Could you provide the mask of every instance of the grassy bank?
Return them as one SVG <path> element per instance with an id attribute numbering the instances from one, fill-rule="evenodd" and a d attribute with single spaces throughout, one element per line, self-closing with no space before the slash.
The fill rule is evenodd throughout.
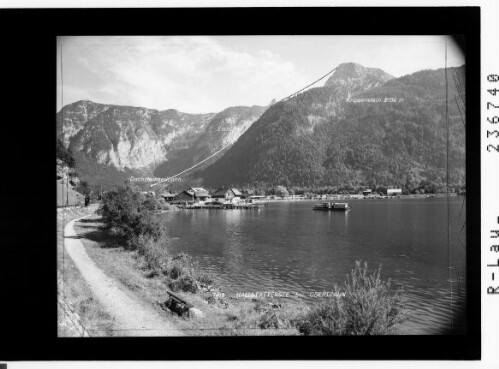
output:
<path id="1" fill-rule="evenodd" d="M 161 305 L 167 298 L 167 291 L 173 292 L 170 286 L 173 279 L 167 275 L 153 271 L 138 250 L 130 250 L 126 245 L 127 241 L 105 225 L 99 216 L 95 215 L 75 224 L 75 229 L 81 239 L 88 254 L 98 267 L 104 271 L 110 277 L 116 280 L 130 292 L 163 314 L 167 314 L 174 325 L 188 335 L 203 336 L 243 334 L 249 332 L 253 334 L 290 334 L 298 334 L 297 330 L 293 329 L 289 330 L 253 329 L 252 323 L 258 320 L 265 312 L 261 302 L 246 300 L 237 300 L 218 297 L 216 293 L 222 290 L 217 286 L 216 277 L 209 287 L 197 283 L 197 292 L 177 290 L 173 293 L 202 311 L 203 315 L 195 318 L 186 316 L 181 317 L 165 309 Z"/>
<path id="2" fill-rule="evenodd" d="M 57 268 L 58 290 L 59 297 L 66 303 L 66 306 L 58 304 L 58 337 L 67 337 L 82 336 L 77 326 L 83 326 L 90 336 L 95 332 L 101 332 L 105 335 L 112 335 L 112 319 L 105 311 L 102 306 L 93 296 L 87 284 L 70 258 L 64 252 L 64 238 L 63 231 L 66 224 L 70 221 L 84 215 L 90 214 L 96 210 L 97 206 L 95 205 L 87 208 L 81 207 L 58 209 L 57 214 Z"/>
<path id="3" fill-rule="evenodd" d="M 130 188 L 124 188 L 105 194 L 100 212 L 102 219 L 89 219 L 89 226 L 95 227 L 94 241 L 82 238 L 87 251 L 97 264 L 111 276 L 117 279 L 131 291 L 160 309 L 170 290 L 203 312 L 202 316 L 192 317 L 174 317 L 177 326 L 189 334 L 196 335 L 367 335 L 397 334 L 396 326 L 405 319 L 402 314 L 404 303 L 400 291 L 392 291 L 390 283 L 380 279 L 380 270 L 370 271 L 366 265 L 356 264 L 342 286 L 338 287 L 337 291 L 343 293 L 343 297 L 331 297 L 316 306 L 298 302 L 286 303 L 276 299 L 254 299 L 248 300 L 232 299 L 221 295 L 222 289 L 217 285 L 216 276 L 203 272 L 192 258 L 184 253 L 176 254 L 171 253 L 164 226 L 156 214 L 161 207 L 152 196 L 148 197 Z"/>

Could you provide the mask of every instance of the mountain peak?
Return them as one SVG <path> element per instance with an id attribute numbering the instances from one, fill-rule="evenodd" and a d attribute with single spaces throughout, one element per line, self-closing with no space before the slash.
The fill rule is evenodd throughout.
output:
<path id="1" fill-rule="evenodd" d="M 343 73 L 347 72 L 348 73 L 355 74 L 359 75 L 365 72 L 365 70 L 369 69 L 357 63 L 351 62 L 347 62 L 349 63 L 342 63 L 337 66 L 337 72 Z"/>
<path id="2" fill-rule="evenodd" d="M 394 77 L 378 68 L 369 68 L 353 62 L 339 64 L 332 76 L 328 79 L 324 85 L 324 87 L 334 87 L 348 90 L 348 92 L 353 92 L 366 90 L 366 89 L 379 86 L 394 78 Z"/>
<path id="3" fill-rule="evenodd" d="M 330 79 L 331 80 L 346 78 L 362 78 L 368 76 L 376 77 L 382 79 L 386 81 L 395 77 L 388 74 L 382 70 L 378 68 L 373 68 L 365 67 L 356 63 L 351 62 L 339 64 L 334 74 Z"/>

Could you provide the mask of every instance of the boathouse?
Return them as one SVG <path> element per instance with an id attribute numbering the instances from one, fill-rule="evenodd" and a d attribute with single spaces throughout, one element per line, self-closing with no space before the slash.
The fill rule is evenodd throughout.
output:
<path id="1" fill-rule="evenodd" d="M 199 191 L 195 191 L 194 194 L 194 200 L 195 202 L 206 201 L 209 197 L 210 199 L 210 194 L 207 192 Z"/>
<path id="2" fill-rule="evenodd" d="M 179 194 L 174 198 L 174 202 L 180 201 L 181 202 L 203 202 L 207 200 L 210 196 L 209 192 L 205 189 L 200 187 L 192 187 L 188 189 Z"/>
<path id="3" fill-rule="evenodd" d="M 234 188 L 230 188 L 220 187 L 211 197 L 219 201 L 230 201 L 232 202 L 241 200 L 242 194 L 238 189 Z"/>
<path id="4" fill-rule="evenodd" d="M 194 201 L 194 193 L 191 193 L 187 191 L 189 190 L 184 190 L 175 196 L 173 200 L 172 199 L 173 204 L 180 204 L 193 203 Z"/>

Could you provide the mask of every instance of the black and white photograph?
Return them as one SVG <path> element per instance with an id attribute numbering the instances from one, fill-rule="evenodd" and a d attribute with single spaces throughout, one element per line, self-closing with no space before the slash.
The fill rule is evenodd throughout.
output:
<path id="1" fill-rule="evenodd" d="M 328 0 L 312 0 L 313 4 L 248 2 L 153 0 L 80 4 L 77 0 L 55 1 L 42 8 L 21 0 L 0 11 L 2 42 L 2 184 L 1 328 L 5 343 L 0 349 L 0 363 L 15 367 L 217 367 L 326 367 L 334 364 L 344 368 L 409 366 L 488 368 L 498 361 L 499 230 L 498 153 L 499 71 L 496 67 L 499 8 L 486 0 L 473 0 L 466 4 L 385 4 L 378 0 L 368 7 L 360 2 L 330 4 Z"/>
<path id="2" fill-rule="evenodd" d="M 467 67 L 464 40 L 458 35 L 218 35 L 113 36 L 57 36 L 57 93 L 56 120 L 57 170 L 57 337 L 216 336 L 292 336 L 467 335 L 467 282 L 466 83 Z"/>

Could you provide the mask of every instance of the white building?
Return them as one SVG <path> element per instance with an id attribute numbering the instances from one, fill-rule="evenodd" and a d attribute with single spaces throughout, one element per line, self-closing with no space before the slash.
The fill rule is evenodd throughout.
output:
<path id="1" fill-rule="evenodd" d="M 398 195 L 402 194 L 402 189 L 387 189 L 387 195 Z"/>

